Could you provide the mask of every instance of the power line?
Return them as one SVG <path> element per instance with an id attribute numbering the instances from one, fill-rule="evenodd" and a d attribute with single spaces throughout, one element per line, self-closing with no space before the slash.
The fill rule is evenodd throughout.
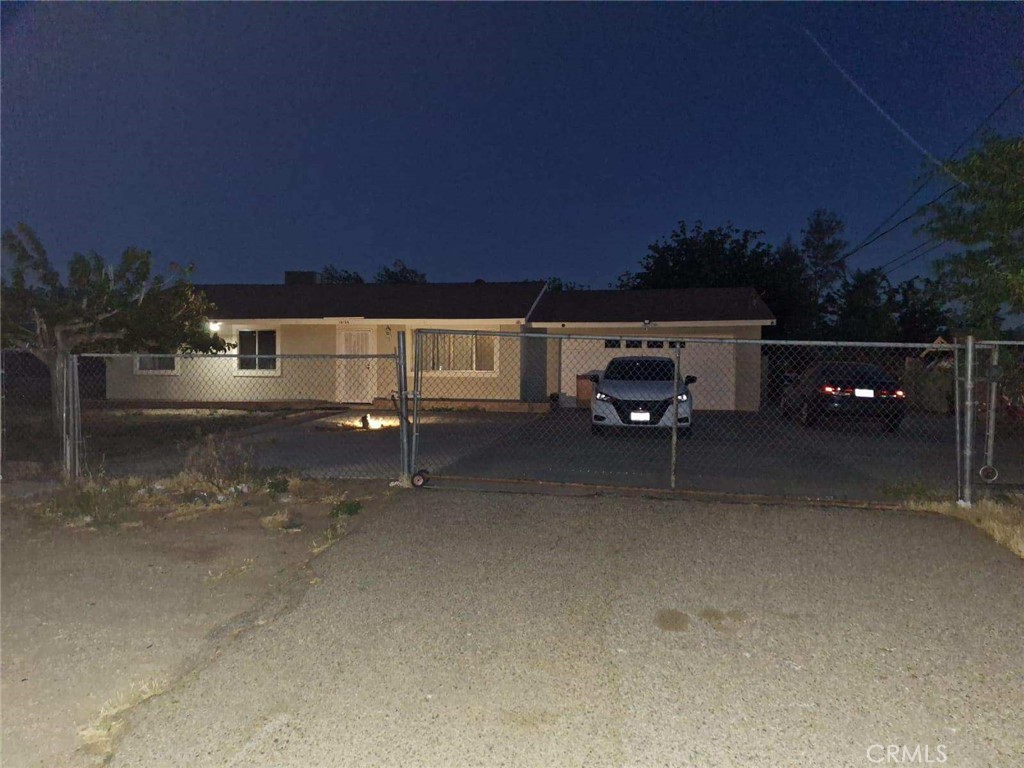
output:
<path id="1" fill-rule="evenodd" d="M 885 236 L 916 216 L 919 213 L 934 203 L 959 186 L 959 183 L 951 186 L 930 201 L 920 206 L 905 217 L 887 229 L 881 232 L 874 237 L 863 242 L 840 258 L 845 259 Z"/>
<path id="2" fill-rule="evenodd" d="M 1002 109 L 1024 86 L 1024 79 L 1020 80 L 967 136 L 955 147 L 947 158 L 946 163 L 951 162 L 967 144 L 973 140 Z M 856 246 L 842 258 L 846 258 L 865 247 L 869 242 L 875 242 L 872 238 L 925 188 L 934 178 L 933 172 L 902 202 Z"/>
<path id="3" fill-rule="evenodd" d="M 883 273 L 887 276 L 896 271 L 905 267 L 945 244 L 946 240 L 940 240 L 930 247 L 913 256 L 902 263 L 894 266 Z M 900 256 L 896 260 L 908 255 L 915 249 L 911 249 Z"/>
<path id="4" fill-rule="evenodd" d="M 881 115 L 910 143 L 929 159 L 933 163 L 958 181 L 962 182 L 949 168 L 918 141 L 879 105 L 833 57 L 828 51 L 807 28 L 803 27 L 805 33 L 812 42 L 833 66 L 875 109 Z"/>

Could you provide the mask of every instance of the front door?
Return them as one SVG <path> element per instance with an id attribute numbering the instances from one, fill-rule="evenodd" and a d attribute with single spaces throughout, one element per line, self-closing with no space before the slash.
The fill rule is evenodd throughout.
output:
<path id="1" fill-rule="evenodd" d="M 368 357 L 360 358 L 349 358 L 341 357 L 338 362 L 337 401 L 344 403 L 372 403 L 376 386 L 376 360 Z M 338 354 L 342 356 L 349 355 L 372 355 L 372 332 L 368 330 L 338 330 Z"/>

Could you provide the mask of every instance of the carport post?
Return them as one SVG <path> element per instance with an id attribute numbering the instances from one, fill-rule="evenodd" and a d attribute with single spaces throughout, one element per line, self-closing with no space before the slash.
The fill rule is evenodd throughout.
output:
<path id="1" fill-rule="evenodd" d="M 965 356 L 965 390 L 964 403 L 963 482 L 962 497 L 957 504 L 964 507 L 970 507 L 972 502 L 973 449 L 974 439 L 974 410 L 976 406 L 974 388 L 974 335 L 968 335 L 966 339 Z"/>
<path id="2" fill-rule="evenodd" d="M 406 337 L 404 331 L 397 331 L 396 359 L 399 421 L 401 468 L 400 482 L 405 486 L 411 487 L 410 450 L 408 409 Z"/>
<path id="3" fill-rule="evenodd" d="M 670 489 L 675 491 L 676 485 L 676 471 L 678 444 L 678 396 L 680 353 L 680 346 L 677 342 L 674 366 L 673 388 L 672 403 L 672 410 L 671 453 L 670 482 Z"/>

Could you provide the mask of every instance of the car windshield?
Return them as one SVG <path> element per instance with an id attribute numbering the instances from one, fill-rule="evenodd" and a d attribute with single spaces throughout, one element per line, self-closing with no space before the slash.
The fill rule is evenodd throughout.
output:
<path id="1" fill-rule="evenodd" d="M 671 360 L 660 358 L 652 358 L 650 359 L 615 359 L 610 362 L 605 373 L 605 379 L 610 380 L 633 381 L 674 381 L 674 366 Z"/>
<path id="2" fill-rule="evenodd" d="M 848 363 L 850 364 L 833 364 L 824 366 L 822 370 L 822 376 L 829 379 L 841 379 L 851 381 L 891 380 L 891 378 L 883 369 L 875 365 Z"/>

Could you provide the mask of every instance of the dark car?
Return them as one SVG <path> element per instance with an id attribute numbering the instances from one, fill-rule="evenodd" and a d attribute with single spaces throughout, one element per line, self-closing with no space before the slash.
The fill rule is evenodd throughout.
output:
<path id="1" fill-rule="evenodd" d="M 801 375 L 791 377 L 782 397 L 782 411 L 784 416 L 797 418 L 803 425 L 832 424 L 842 421 L 879 420 L 887 431 L 896 432 L 899 428 L 906 413 L 906 394 L 894 377 L 877 365 L 851 362 L 824 362 L 810 367 Z"/>

